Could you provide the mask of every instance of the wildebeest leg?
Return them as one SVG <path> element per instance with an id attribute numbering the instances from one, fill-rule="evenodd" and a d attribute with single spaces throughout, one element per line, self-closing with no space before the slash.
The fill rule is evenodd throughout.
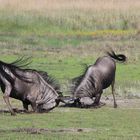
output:
<path id="1" fill-rule="evenodd" d="M 115 90 L 114 86 L 115 82 L 115 79 L 114 79 L 111 85 L 113 98 L 114 102 L 114 108 L 117 108 L 117 105 L 115 97 Z"/>
<path id="2" fill-rule="evenodd" d="M 27 111 L 28 113 L 28 104 L 24 102 L 23 103 L 23 107 L 26 113 Z"/>
<path id="3" fill-rule="evenodd" d="M 35 102 L 33 102 L 32 101 L 31 106 L 34 112 L 37 112 L 37 106 Z"/>
<path id="4" fill-rule="evenodd" d="M 27 99 L 30 103 L 33 110 L 33 112 L 37 112 L 37 105 L 35 99 L 29 94 L 27 97 Z"/>
<path id="5" fill-rule="evenodd" d="M 3 96 L 4 100 L 8 107 L 11 113 L 11 115 L 16 115 L 13 109 L 12 108 L 12 107 L 9 101 L 9 97 L 11 92 L 11 85 L 8 85 L 5 90 L 5 92 Z"/>
<path id="6" fill-rule="evenodd" d="M 96 106 L 99 106 L 100 104 L 100 100 L 102 92 L 102 91 L 98 93 L 97 93 L 95 97 L 94 104 L 92 105 Z"/>

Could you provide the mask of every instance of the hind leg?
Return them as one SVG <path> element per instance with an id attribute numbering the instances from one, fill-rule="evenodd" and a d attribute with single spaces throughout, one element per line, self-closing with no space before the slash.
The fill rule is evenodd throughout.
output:
<path id="1" fill-rule="evenodd" d="M 117 108 L 117 105 L 115 97 L 115 90 L 114 86 L 115 82 L 115 79 L 114 79 L 111 85 L 112 92 L 114 103 L 114 108 Z"/>

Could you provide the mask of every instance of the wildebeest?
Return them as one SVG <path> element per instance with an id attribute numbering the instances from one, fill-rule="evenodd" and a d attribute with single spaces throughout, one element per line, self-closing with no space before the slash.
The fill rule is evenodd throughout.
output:
<path id="1" fill-rule="evenodd" d="M 116 62 L 115 60 L 122 62 L 126 61 L 126 56 L 122 54 L 115 55 L 114 51 L 110 51 L 112 52 L 107 52 L 108 55 L 107 56 L 101 57 L 96 60 L 95 64 L 86 67 L 86 68 L 85 72 L 81 75 L 80 76 L 73 79 L 73 86 L 72 91 L 74 99 L 74 105 L 81 106 L 79 107 L 84 107 L 99 106 L 100 100 L 103 90 L 104 89 L 108 88 L 111 84 L 112 89 L 112 93 L 114 101 L 114 108 L 118 107 L 115 99 L 114 90 L 115 76 L 116 66 Z M 95 96 L 95 100 L 94 98 Z"/>
<path id="2" fill-rule="evenodd" d="M 29 69 L 24 68 L 24 65 L 25 67 L 27 63 L 26 59 L 20 59 L 10 63 L 6 63 L 2 61 L 0 61 L 0 85 L 3 93 L 4 93 L 3 97 L 11 113 L 11 115 L 15 115 L 15 113 L 9 101 L 9 97 L 11 97 L 22 101 L 24 109 L 27 111 L 28 111 L 28 105 L 31 105 L 34 112 L 43 112 L 48 111 L 52 109 L 57 105 L 59 101 L 58 99 L 60 91 L 60 89 L 59 85 L 55 83 L 53 79 L 48 76 L 47 72 L 40 71 Z"/>

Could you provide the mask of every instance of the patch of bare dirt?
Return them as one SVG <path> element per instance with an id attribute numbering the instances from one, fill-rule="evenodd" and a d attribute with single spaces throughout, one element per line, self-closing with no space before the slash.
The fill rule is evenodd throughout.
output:
<path id="1" fill-rule="evenodd" d="M 136 98 L 132 99 L 134 98 L 130 99 L 125 98 L 119 97 L 121 98 L 117 97 L 116 100 L 118 107 L 119 108 L 120 108 L 124 109 L 122 108 L 127 109 L 140 109 L 140 99 L 134 99 Z M 106 104 L 105 106 L 111 107 L 112 105 L 113 107 L 113 98 L 111 97 L 103 97 L 101 101 L 102 102 Z"/>
<path id="2" fill-rule="evenodd" d="M 95 131 L 93 132 L 97 131 L 97 129 L 91 128 L 69 128 L 55 129 L 40 128 L 18 128 L 16 129 L 4 130 L 0 130 L 0 133 L 13 132 L 20 132 L 32 134 L 39 134 L 54 133 L 66 133 L 64 132 L 69 133 L 74 133 L 87 132 L 91 132 Z"/>
<path id="3" fill-rule="evenodd" d="M 116 100 L 118 107 L 118 108 L 123 109 L 140 109 L 140 99 L 136 99 L 134 98 L 130 99 L 119 97 L 117 97 Z M 112 96 L 104 97 L 104 95 L 101 99 L 101 103 L 100 107 L 104 107 L 102 106 L 106 107 L 113 108 L 113 100 Z M 25 114 L 29 113 L 27 114 L 33 113 L 32 111 L 26 112 L 22 109 L 22 106 L 17 106 L 17 108 L 14 108 L 14 111 L 17 113 L 22 114 L 27 113 Z M 62 106 L 60 104 L 59 108 L 60 106 L 62 107 L 58 110 L 54 110 L 56 111 L 63 112 L 69 112 L 71 111 L 71 107 L 67 106 L 64 107 L 64 103 Z M 5 113 L 9 113 L 11 112 L 7 109 L 2 109 L 4 108 L 8 108 L 0 105 L 0 114 Z M 93 109 L 95 108 L 97 107 L 93 107 Z M 17 104 L 13 105 L 16 106 L 16 105 Z M 76 110 L 75 110 L 76 112 L 78 111 Z M 79 110 L 80 112 L 80 109 Z"/>
<path id="4" fill-rule="evenodd" d="M 121 97 L 117 97 L 116 100 L 118 106 L 117 106 L 118 108 L 127 109 L 140 109 L 140 99 L 136 98 L 138 99 L 134 98 L 130 99 Z M 108 96 L 108 97 L 103 96 L 100 101 L 100 105 L 99 106 L 87 107 L 88 108 L 94 108 L 92 109 L 96 108 L 100 108 L 103 107 L 103 106 L 112 108 L 114 105 L 113 97 L 112 96 Z M 67 111 L 68 112 L 72 106 L 73 107 L 75 108 L 75 106 L 73 106 L 70 104 L 63 104 L 58 107 L 62 107 L 62 109 L 62 113 L 63 111 Z M 63 109 L 64 107 L 68 109 L 66 110 Z"/>

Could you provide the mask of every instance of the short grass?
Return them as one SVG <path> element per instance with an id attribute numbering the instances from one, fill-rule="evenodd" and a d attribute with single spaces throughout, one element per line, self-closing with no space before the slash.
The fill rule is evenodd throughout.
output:
<path id="1" fill-rule="evenodd" d="M 15 33 L 22 34 L 33 34 L 42 35 L 50 33 L 68 33 L 80 31 L 85 32 L 91 32 L 101 30 L 140 30 L 139 22 L 140 10 L 139 11 L 140 4 L 139 0 L 135 0 L 132 2 L 128 0 L 124 1 L 118 0 L 120 1 L 104 0 L 96 0 L 94 1 L 90 0 L 86 1 L 82 0 L 73 1 L 65 0 L 61 0 L 59 1 L 53 0 L 53 2 L 49 0 L 42 0 L 40 4 L 38 1 L 31 0 L 30 2 L 26 0 L 26 2 L 24 1 L 15 0 L 11 2 L 7 0 L 3 1 L 0 1 L 0 32 L 9 32 L 15 34 Z"/>
<path id="2" fill-rule="evenodd" d="M 130 140 L 134 139 L 138 140 L 140 138 L 140 134 L 139 133 L 140 127 L 139 125 L 140 121 L 139 117 L 140 113 L 138 110 L 133 109 L 115 109 L 103 107 L 102 109 L 75 109 L 61 108 L 53 109 L 55 110 L 50 113 L 46 114 L 32 114 L 28 115 L 22 114 L 15 116 L 17 117 L 12 117 L 8 114 L 5 114 L 1 115 L 0 124 L 1 122 L 0 129 L 0 130 L 12 130 L 16 128 L 41 128 L 56 129 L 54 130 L 65 128 L 71 128 L 75 129 L 82 128 L 93 129 L 89 132 L 51 132 L 40 134 L 32 134 L 24 132 L 11 132 L 9 131 L 9 133 L 4 132 L 0 132 L 1 134 L 1 138 L 6 139 L 11 139 L 9 138 L 16 139 L 56 139 L 56 140 L 60 139 L 64 139 L 73 140 L 71 139 L 82 140 L 88 139 L 91 140 L 101 139 L 108 140 L 106 139 L 126 140 Z"/>

